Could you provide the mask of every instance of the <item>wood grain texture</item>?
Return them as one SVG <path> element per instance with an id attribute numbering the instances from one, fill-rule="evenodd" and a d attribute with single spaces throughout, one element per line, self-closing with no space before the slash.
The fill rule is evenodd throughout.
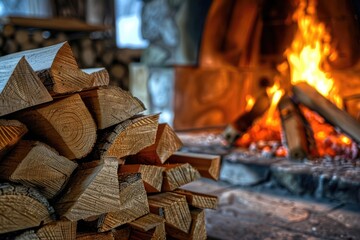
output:
<path id="1" fill-rule="evenodd" d="M 1 183 L 0 186 L 0 234 L 14 231 L 39 226 L 42 222 L 47 223 L 53 220 L 52 214 L 54 214 L 54 210 L 49 204 L 47 200 L 40 194 L 35 190 L 31 188 L 13 184 L 7 183 Z"/>
<path id="2" fill-rule="evenodd" d="M 163 164 L 171 155 L 182 147 L 182 142 L 171 127 L 167 123 L 159 124 L 156 137 L 156 140 L 154 144 L 145 148 L 131 158 L 130 161 L 133 162 L 147 164 Z"/>
<path id="3" fill-rule="evenodd" d="M 162 193 L 154 195 L 149 196 L 148 199 L 150 210 L 151 213 L 159 215 L 164 217 L 166 222 L 166 229 L 168 225 L 169 226 L 184 232 L 187 233 L 189 232 L 191 223 L 191 217 L 189 208 L 185 196 L 170 192 L 165 192 L 167 193 Z"/>
<path id="4" fill-rule="evenodd" d="M 174 191 L 175 193 L 180 194 L 186 196 L 186 201 L 187 199 L 188 204 L 196 208 L 205 209 L 216 209 L 218 204 L 218 200 L 217 196 L 213 195 L 210 195 L 196 192 L 180 189 L 178 189 Z"/>
<path id="5" fill-rule="evenodd" d="M 132 229 L 131 234 L 129 239 L 132 240 L 141 240 L 145 239 L 156 240 L 166 240 L 165 221 L 165 219 L 154 214 L 149 214 L 145 216 L 134 221 L 129 224 L 130 225 Z"/>
<path id="6" fill-rule="evenodd" d="M 89 68 L 87 69 L 82 69 L 82 71 L 90 75 L 93 79 L 93 87 L 108 86 L 110 81 L 110 79 L 108 71 L 104 68 Z"/>
<path id="7" fill-rule="evenodd" d="M 127 120 L 115 126 L 115 127 L 112 131 L 108 130 L 100 137 L 97 144 L 98 154 L 100 157 L 116 157 L 118 160 L 126 156 L 136 154 L 144 148 L 154 143 L 155 142 L 158 123 L 159 116 L 157 113 L 156 115 L 138 116 Z"/>
<path id="8" fill-rule="evenodd" d="M 135 173 L 137 172 L 141 173 L 141 177 L 144 184 L 145 189 L 147 193 L 150 193 L 161 192 L 163 179 L 163 173 L 165 169 L 164 167 L 158 166 L 149 165 L 131 164 L 128 164 L 120 166 L 119 171 L 121 173 Z"/>
<path id="9" fill-rule="evenodd" d="M 221 160 L 219 155 L 204 154 L 194 153 L 181 152 L 177 152 L 170 156 L 167 162 L 172 164 L 177 163 L 188 163 L 192 165 L 195 169 L 197 169 L 202 177 L 218 180 L 219 179 L 220 169 Z"/>
<path id="10" fill-rule="evenodd" d="M 36 234 L 40 240 L 72 240 L 76 238 L 76 232 L 77 222 L 65 221 L 55 221 L 43 226 L 38 230 L 37 230 Z"/>
<path id="11" fill-rule="evenodd" d="M 149 209 L 146 192 L 142 181 L 140 173 L 124 173 L 119 175 L 119 182 L 120 190 L 119 188 L 120 207 L 116 211 L 112 211 L 101 216 L 98 223 L 98 232 L 104 232 L 135 220 L 136 219 L 149 213 Z"/>
<path id="12" fill-rule="evenodd" d="M 115 240 L 115 239 L 112 232 L 100 233 L 96 233 L 92 232 L 90 233 L 80 233 L 76 236 L 76 240 Z"/>
<path id="13" fill-rule="evenodd" d="M 75 221 L 110 212 L 115 211 L 120 208 L 119 190 L 119 186 L 117 174 L 118 164 L 115 159 L 106 158 L 101 161 L 97 161 L 87 164 L 82 165 L 73 178 L 67 186 L 66 191 L 60 200 L 55 204 L 55 208 L 61 217 L 64 217 L 71 221 Z"/>
<path id="14" fill-rule="evenodd" d="M 21 183 L 27 186 L 37 188 L 41 194 L 43 194 L 46 198 L 51 199 L 63 188 L 70 176 L 77 166 L 77 164 L 64 157 L 59 155 L 56 151 L 44 143 L 32 141 L 20 141 L 15 148 L 7 157 L 0 162 L 0 174 L 1 178 L 15 182 Z"/>
<path id="15" fill-rule="evenodd" d="M 14 58 L 6 59 L 0 58 L 0 116 L 15 112 L 19 110 L 23 109 L 47 102 L 52 101 L 52 98 L 49 93 L 43 85 L 39 78 L 22 55 Z"/>
<path id="16" fill-rule="evenodd" d="M 145 110 L 144 105 L 137 98 L 132 96 L 129 92 L 123 90 L 117 87 L 109 87 L 105 88 L 89 91 L 85 91 L 81 93 L 81 97 L 92 114 L 96 121 L 98 129 L 104 129 L 111 126 L 115 125 L 125 120 L 130 118 L 139 113 Z"/>
<path id="17" fill-rule="evenodd" d="M 26 126 L 20 122 L 16 120 L 10 120 L 0 119 L 0 159 L 12 148 L 15 146 L 28 131 L 28 130 Z"/>
<path id="18" fill-rule="evenodd" d="M 163 180 L 162 191 L 172 191 L 186 184 L 196 180 L 200 178 L 201 177 L 199 172 L 189 164 L 185 163 L 186 164 L 167 164 L 163 165 L 166 169 L 164 172 L 164 176 Z"/>
<path id="19" fill-rule="evenodd" d="M 52 147 L 53 147 L 62 155 L 70 159 L 78 159 L 83 157 L 90 153 L 96 141 L 96 125 L 85 105 L 77 93 L 66 98 L 56 101 L 44 106 L 17 114 L 16 117 L 26 124 L 32 132 L 38 135 L 47 143 Z"/>

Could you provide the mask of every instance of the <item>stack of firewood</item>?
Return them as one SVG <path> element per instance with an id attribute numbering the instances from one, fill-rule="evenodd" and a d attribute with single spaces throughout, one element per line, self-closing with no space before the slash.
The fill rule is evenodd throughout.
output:
<path id="1" fill-rule="evenodd" d="M 218 180 L 220 159 L 217 155 L 196 154 L 180 152 L 182 144 L 174 131 L 168 124 L 158 123 L 159 114 L 141 115 L 145 108 L 138 99 L 120 88 L 108 86 L 109 76 L 105 69 L 79 69 L 68 43 L 64 42 L 53 46 L 11 54 L 0 58 L 0 179 L 0 239 L 7 239 L 109 239 L 206 239 L 204 209 L 217 207 L 217 197 L 184 190 L 180 187 L 201 177 Z"/>

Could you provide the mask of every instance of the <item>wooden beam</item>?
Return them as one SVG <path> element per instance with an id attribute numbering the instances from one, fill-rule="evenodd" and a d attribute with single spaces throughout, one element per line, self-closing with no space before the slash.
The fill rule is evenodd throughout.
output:
<path id="1" fill-rule="evenodd" d="M 96 161 L 81 165 L 73 178 L 66 187 L 66 191 L 60 199 L 55 204 L 55 208 L 60 216 L 65 218 L 71 221 L 75 221 L 110 212 L 114 212 L 120 208 L 119 189 L 118 177 L 117 176 L 118 163 L 116 159 L 106 158 L 101 161 Z"/>
<path id="2" fill-rule="evenodd" d="M 20 121 L 14 120 L 10 120 L 0 119 L 0 159 L 2 159 L 4 155 L 18 143 L 21 139 L 28 131 L 27 127 L 22 123 Z"/>
<path id="3" fill-rule="evenodd" d="M 50 206 L 46 198 L 44 197 L 35 190 L 31 188 L 13 184 L 7 183 L 1 183 L 0 186 L 0 234 L 29 228 L 38 226 L 43 223 L 47 223 L 53 220 L 54 209 Z"/>
<path id="4" fill-rule="evenodd" d="M 130 225 L 132 229 L 130 239 L 133 240 L 154 239 L 164 240 L 166 239 L 165 224 L 165 220 L 164 218 L 154 214 L 149 214 L 144 216 L 128 224 Z"/>
<path id="5" fill-rule="evenodd" d="M 70 159 L 79 159 L 91 152 L 96 140 L 96 125 L 85 105 L 81 99 L 79 94 L 75 94 L 68 97 L 34 109 L 22 112 L 14 116 L 26 124 L 32 132 L 38 135 L 47 143 L 58 151 L 62 155 Z"/>
<path id="6" fill-rule="evenodd" d="M 38 230 L 36 232 L 37 237 L 41 240 L 71 240 L 75 239 L 76 235 L 77 222 L 67 221 L 61 220 L 63 221 L 56 221 L 45 225 Z"/>
<path id="7" fill-rule="evenodd" d="M 0 72 L 0 116 L 4 116 L 4 115 L 47 102 L 52 101 L 52 98 L 47 90 L 43 85 L 39 78 L 30 66 L 29 64 L 23 56 L 6 59 L 0 58 L 1 71 Z"/>
<path id="8" fill-rule="evenodd" d="M 145 189 L 147 193 L 150 193 L 161 192 L 163 180 L 163 173 L 165 169 L 164 167 L 158 166 L 149 165 L 131 164 L 126 164 L 119 167 L 119 172 L 122 173 L 141 173 L 141 177 L 144 184 Z"/>
<path id="9" fill-rule="evenodd" d="M 120 189 L 119 188 L 120 207 L 115 211 L 111 211 L 101 216 L 98 222 L 98 232 L 104 232 L 135 220 L 136 219 L 149 213 L 149 209 L 146 192 L 142 181 L 140 173 L 124 173 L 119 175 L 119 180 L 118 178 Z"/>
<path id="10" fill-rule="evenodd" d="M 188 204 L 194 207 L 202 209 L 216 209 L 218 204 L 218 200 L 217 196 L 200 193 L 186 190 L 180 189 L 178 189 L 174 191 L 175 193 L 180 194 L 186 196 L 186 201 L 187 199 Z"/>
<path id="11" fill-rule="evenodd" d="M 165 192 L 167 193 L 162 193 L 154 195 L 149 196 L 148 199 L 150 210 L 151 213 L 159 215 L 165 218 L 166 230 L 168 226 L 169 226 L 183 232 L 188 233 L 190 229 L 191 221 L 191 216 L 189 208 L 185 196 L 178 194 L 170 192 Z"/>
<path id="12" fill-rule="evenodd" d="M 139 113 L 145 110 L 145 108 L 141 101 L 135 97 L 134 97 L 128 92 L 116 87 L 108 87 L 106 88 L 98 89 L 94 90 L 81 92 L 81 97 L 96 121 L 98 129 L 104 129 L 117 124 L 125 120 L 130 118 Z"/>
<path id="13" fill-rule="evenodd" d="M 219 155 L 204 154 L 194 153 L 181 152 L 177 152 L 170 156 L 170 157 L 167 162 L 172 164 L 179 163 L 188 163 L 198 170 L 201 176 L 207 178 L 218 180 L 220 172 L 220 170 L 221 160 Z"/>
<path id="14" fill-rule="evenodd" d="M 0 163 L 0 174 L 1 178 L 15 182 L 22 183 L 28 186 L 37 188 L 39 192 L 49 199 L 53 198 L 64 186 L 67 182 L 70 176 L 77 166 L 77 164 L 64 157 L 59 155 L 56 151 L 44 143 L 32 141 L 20 141 L 12 152 L 4 159 Z"/>

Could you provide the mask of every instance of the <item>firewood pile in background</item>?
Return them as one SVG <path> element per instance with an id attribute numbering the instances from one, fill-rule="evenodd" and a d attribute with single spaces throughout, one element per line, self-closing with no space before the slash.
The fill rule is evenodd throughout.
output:
<path id="1" fill-rule="evenodd" d="M 128 92 L 118 87 L 109 86 L 109 74 L 105 68 L 80 69 L 68 43 L 64 42 L 52 46 L 21 52 L 0 57 L 0 100 L 0 179 L 0 239 L 149 239 L 206 239 L 205 215 L 204 208 L 214 209 L 217 205 L 217 197 L 185 190 L 180 187 L 201 177 L 217 180 L 219 176 L 220 156 L 214 155 L 185 153 L 179 151 L 182 144 L 176 133 L 169 125 L 158 122 L 159 114 L 147 115 L 141 114 L 145 109 L 143 103 Z"/>

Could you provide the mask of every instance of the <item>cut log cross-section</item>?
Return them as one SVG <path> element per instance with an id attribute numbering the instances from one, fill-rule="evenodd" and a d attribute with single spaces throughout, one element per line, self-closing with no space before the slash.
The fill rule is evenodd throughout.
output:
<path id="1" fill-rule="evenodd" d="M 144 184 L 145 189 L 147 193 L 161 192 L 162 185 L 163 179 L 163 172 L 166 168 L 159 166 L 148 165 L 132 164 L 127 164 L 129 165 L 124 165 L 120 166 L 119 171 L 121 173 L 134 173 L 138 172 L 141 173 L 141 177 Z"/>
<path id="2" fill-rule="evenodd" d="M 77 222 L 67 221 L 56 221 L 48 224 L 40 228 L 36 233 L 37 237 L 41 240 L 70 240 L 75 239 L 76 235 L 76 230 Z"/>
<path id="3" fill-rule="evenodd" d="M 218 180 L 220 172 L 220 166 L 221 162 L 220 157 L 219 155 L 204 154 L 196 153 L 181 152 L 177 152 L 170 156 L 170 157 L 167 162 L 172 164 L 179 163 L 187 163 L 191 164 L 194 168 L 198 170 L 202 177 Z"/>
<path id="4" fill-rule="evenodd" d="M 1 183 L 0 186 L 0 234 L 28 228 L 39 226 L 42 222 L 47 223 L 52 221 L 52 215 L 54 212 L 53 208 L 49 204 L 45 197 L 41 195 L 35 190 L 31 188 L 25 187 L 20 185 L 16 185 L 7 183 Z"/>
<path id="5" fill-rule="evenodd" d="M 197 208 L 204 209 L 215 209 L 217 208 L 218 200 L 217 196 L 200 193 L 186 190 L 180 189 L 178 189 L 174 191 L 175 193 L 180 194 L 186 196 L 187 201 L 189 205 Z"/>
<path id="6" fill-rule="evenodd" d="M 163 164 L 171 155 L 182 147 L 182 143 L 181 141 L 171 127 L 168 124 L 164 123 L 163 124 L 159 124 L 156 137 L 156 140 L 154 144 L 141 150 L 140 152 L 131 158 L 132 162 L 148 164 Z"/>
<path id="7" fill-rule="evenodd" d="M 101 86 L 108 86 L 110 80 L 108 71 L 104 68 L 90 68 L 86 69 L 82 69 L 82 71 L 90 75 L 93 79 L 93 85 L 94 87 Z"/>
<path id="8" fill-rule="evenodd" d="M 31 131 L 44 139 L 50 146 L 55 148 L 60 154 L 70 159 L 78 159 L 83 157 L 90 153 L 96 141 L 96 125 L 91 115 L 78 94 L 73 95 L 68 97 L 44 106 L 35 109 L 22 112 L 16 115 L 16 118 L 18 118 L 28 126 Z"/>
<path id="9" fill-rule="evenodd" d="M 96 161 L 85 164 L 78 170 L 73 179 L 69 183 L 66 192 L 55 205 L 55 208 L 62 218 L 64 217 L 71 221 L 75 221 L 95 216 L 109 212 L 114 212 L 120 208 L 119 191 L 119 186 L 117 174 L 118 164 L 115 159 L 106 158 L 102 161 Z"/>
<path id="10" fill-rule="evenodd" d="M 28 131 L 28 130 L 26 126 L 20 122 L 16 120 L 8 120 L 0 119 L 0 159 L 17 143 L 20 141 L 24 134 L 25 135 Z"/>
<path id="11" fill-rule="evenodd" d="M 15 148 L 4 160 L 0 162 L 0 177 L 12 181 L 22 183 L 29 186 L 37 188 L 45 197 L 49 199 L 54 197 L 63 187 L 77 166 L 77 164 L 59 155 L 56 151 L 45 144 L 39 142 L 29 141 L 20 141 Z"/>
<path id="12" fill-rule="evenodd" d="M 113 211 L 105 214 L 100 217 L 98 224 L 98 230 L 101 232 L 107 231 L 124 224 L 135 220 L 136 219 L 149 213 L 149 209 L 146 192 L 142 181 L 140 173 L 126 173 L 122 174 L 119 174 L 119 181 L 120 191 L 119 189 L 120 206 L 117 211 Z"/>
<path id="13" fill-rule="evenodd" d="M 0 63 L 1 67 L 0 76 L 0 116 L 15 112 L 19 110 L 23 109 L 47 102 L 52 101 L 52 98 L 36 74 L 32 69 L 24 57 L 12 58 L 5 60 L 0 57 Z"/>
<path id="14" fill-rule="evenodd" d="M 134 221 L 129 224 L 130 225 L 132 229 L 131 234 L 131 240 L 141 240 L 145 239 L 158 240 L 166 240 L 165 223 L 164 225 L 165 219 L 157 215 L 151 213 L 138 219 Z"/>
<path id="15" fill-rule="evenodd" d="M 134 97 L 128 92 L 116 87 L 107 87 L 109 88 L 98 89 L 89 91 L 85 91 L 81 93 L 81 97 L 92 114 L 96 121 L 98 129 L 104 129 L 111 126 L 115 125 L 125 120 L 130 118 L 139 113 L 145 110 L 144 105 L 135 97 Z"/>
<path id="16" fill-rule="evenodd" d="M 99 138 L 99 142 L 97 144 L 98 156 L 96 155 L 97 158 L 110 157 L 115 157 L 119 160 L 127 156 L 132 155 L 137 153 L 144 148 L 154 143 L 156 138 L 156 134 L 158 123 L 159 115 L 155 115 L 141 116 L 126 120 L 115 127 L 112 131 L 108 130 Z"/>
<path id="17" fill-rule="evenodd" d="M 163 180 L 162 191 L 172 191 L 186 184 L 196 180 L 200 177 L 200 173 L 188 163 L 184 163 L 186 164 L 167 164 L 163 165 L 166 169 L 164 172 L 164 176 Z"/>

